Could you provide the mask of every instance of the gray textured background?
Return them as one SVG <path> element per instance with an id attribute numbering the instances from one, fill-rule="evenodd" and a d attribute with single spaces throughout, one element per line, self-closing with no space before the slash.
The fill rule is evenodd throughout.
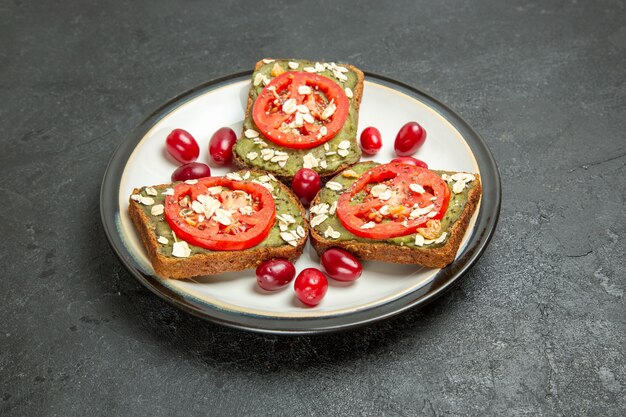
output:
<path id="1" fill-rule="evenodd" d="M 626 5 L 624 1 L 413 1 L 352 3 L 296 1 L 206 3 L 192 0 L 175 5 L 165 1 L 1 1 L 0 6 L 1 172 L 0 259 L 0 415 L 258 415 L 625 415 L 625 367 L 626 111 Z M 452 291 L 431 306 L 355 332 L 318 337 L 279 338 L 245 333 L 213 325 L 179 312 L 151 294 L 126 272 L 108 247 L 99 220 L 99 186 L 109 157 L 128 131 L 165 100 L 211 78 L 246 69 L 264 55 L 345 61 L 418 87 L 450 105 L 484 136 L 499 163 L 503 184 L 503 205 L 498 231 L 482 259 Z"/>

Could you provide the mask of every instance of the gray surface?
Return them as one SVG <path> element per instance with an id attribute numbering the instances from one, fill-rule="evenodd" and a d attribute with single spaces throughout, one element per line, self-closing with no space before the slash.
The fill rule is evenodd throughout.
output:
<path id="1" fill-rule="evenodd" d="M 235 2 L 212 6 L 195 0 L 176 7 L 165 2 L 40 2 L 15 0 L 0 2 L 0 117 L 2 121 L 0 255 L 3 267 L 0 288 L 0 415 L 286 415 L 625 415 L 625 342 L 626 138 L 626 7 L 623 1 L 524 2 L 395 2 L 392 8 L 374 0 L 363 5 L 290 1 L 287 5 Z M 486 254 L 454 290 L 429 307 L 359 331 L 331 336 L 286 338 L 261 336 L 219 327 L 181 313 L 153 296 L 124 270 L 109 248 L 99 221 L 98 192 L 107 161 L 126 133 L 156 106 L 176 94 L 214 77 L 250 68 L 256 60 L 267 55 L 346 61 L 419 87 L 453 107 L 484 136 L 502 169 L 503 205 L 499 228 Z"/>

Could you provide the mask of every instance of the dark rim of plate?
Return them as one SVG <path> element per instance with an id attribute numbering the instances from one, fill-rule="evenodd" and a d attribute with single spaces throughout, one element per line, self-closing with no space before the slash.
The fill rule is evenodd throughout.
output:
<path id="1" fill-rule="evenodd" d="M 484 140 L 457 114 L 441 102 L 413 87 L 388 77 L 366 72 L 366 80 L 386 86 L 420 100 L 436 111 L 459 131 L 472 151 L 480 169 L 482 185 L 482 199 L 479 214 L 470 239 L 460 257 L 447 267 L 439 271 L 429 284 L 388 302 L 352 312 L 328 316 L 304 318 L 287 318 L 255 315 L 229 311 L 180 294 L 163 285 L 158 279 L 143 273 L 126 247 L 119 233 L 116 220 L 119 204 L 118 197 L 122 174 L 128 159 L 138 143 L 157 122 L 177 107 L 213 89 L 250 78 L 252 71 L 244 71 L 216 79 L 197 86 L 171 99 L 153 112 L 126 137 L 113 154 L 106 169 L 101 187 L 100 200 L 101 218 L 107 238 L 114 252 L 131 274 L 152 292 L 177 307 L 196 316 L 224 325 L 240 329 L 273 334 L 305 334 L 326 333 L 355 328 L 392 317 L 414 307 L 425 305 L 440 296 L 471 268 L 483 253 L 495 231 L 500 212 L 501 198 L 500 176 L 494 159 Z"/>

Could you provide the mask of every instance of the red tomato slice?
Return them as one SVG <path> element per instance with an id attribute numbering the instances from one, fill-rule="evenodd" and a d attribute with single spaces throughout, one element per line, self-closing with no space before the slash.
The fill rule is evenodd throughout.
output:
<path id="1" fill-rule="evenodd" d="M 230 180 L 222 177 L 199 178 L 197 183 L 192 185 L 182 182 L 174 187 L 174 195 L 165 197 L 165 218 L 177 237 L 191 244 L 211 250 L 241 250 L 256 246 L 266 238 L 274 223 L 276 212 L 274 198 L 267 189 L 257 183 Z M 215 210 L 203 211 L 202 206 L 204 202 L 227 211 L 230 224 L 224 225 L 216 220 Z M 223 186 L 223 191 L 215 194 L 209 193 L 209 188 Z M 206 214 L 212 214 L 208 219 Z M 193 209 L 198 209 L 200 213 Z"/>
<path id="2" fill-rule="evenodd" d="M 349 108 L 349 101 L 342 87 L 330 79 L 321 75 L 304 72 L 287 72 L 275 77 L 261 92 L 253 105 L 252 116 L 255 124 L 268 139 L 282 146 L 298 149 L 306 149 L 321 145 L 335 136 L 343 126 L 348 116 Z M 300 94 L 304 90 L 309 90 L 308 94 Z M 303 112 L 295 108 L 300 105 Z M 334 106 L 334 113 L 329 110 Z M 321 131 L 324 126 L 327 132 Z"/>
<path id="3" fill-rule="evenodd" d="M 420 167 L 399 163 L 390 163 L 377 166 L 365 172 L 338 200 L 337 215 L 343 226 L 352 233 L 361 237 L 373 239 L 387 239 L 411 234 L 416 232 L 418 228 L 425 226 L 429 219 L 440 219 L 445 215 L 450 199 L 450 192 L 446 183 L 434 172 Z"/>

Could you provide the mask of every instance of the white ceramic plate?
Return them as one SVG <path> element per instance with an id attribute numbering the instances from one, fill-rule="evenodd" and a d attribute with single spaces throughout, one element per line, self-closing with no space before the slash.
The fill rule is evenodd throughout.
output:
<path id="1" fill-rule="evenodd" d="M 135 187 L 166 183 L 178 165 L 168 156 L 164 146 L 166 137 L 173 128 L 182 128 L 190 132 L 200 144 L 200 161 L 208 162 L 208 141 L 214 131 L 225 125 L 241 133 L 250 79 L 250 72 L 231 76 L 205 84 L 174 99 L 158 110 L 133 132 L 114 154 L 104 179 L 101 198 L 103 223 L 112 247 L 130 271 L 152 290 L 176 305 L 200 316 L 232 326 L 267 332 L 306 333 L 335 330 L 355 326 L 395 314 L 411 306 L 423 303 L 442 292 L 476 260 L 488 242 L 497 221 L 500 202 L 500 182 L 495 164 L 484 142 L 456 115 L 440 103 L 412 88 L 379 76 L 367 74 L 359 117 L 359 134 L 366 126 L 375 126 L 382 132 L 383 148 L 376 156 L 361 159 L 387 162 L 394 157 L 393 140 L 400 127 L 410 120 L 418 121 L 428 133 L 426 143 L 415 156 L 427 162 L 430 168 L 481 173 L 483 196 L 481 204 L 473 217 L 455 262 L 445 270 L 374 262 L 363 262 L 363 276 L 354 283 L 342 283 L 331 280 L 325 299 L 316 307 L 306 307 L 295 298 L 292 286 L 277 292 L 265 292 L 258 287 L 253 270 L 187 280 L 171 280 L 156 276 L 128 215 L 128 198 Z M 308 267 L 319 267 L 319 259 L 308 242 L 304 252 L 295 265 L 298 271 Z M 212 166 L 212 176 L 224 175 L 231 170 Z M 476 223 L 478 218 L 484 218 L 485 211 L 490 220 Z"/>

